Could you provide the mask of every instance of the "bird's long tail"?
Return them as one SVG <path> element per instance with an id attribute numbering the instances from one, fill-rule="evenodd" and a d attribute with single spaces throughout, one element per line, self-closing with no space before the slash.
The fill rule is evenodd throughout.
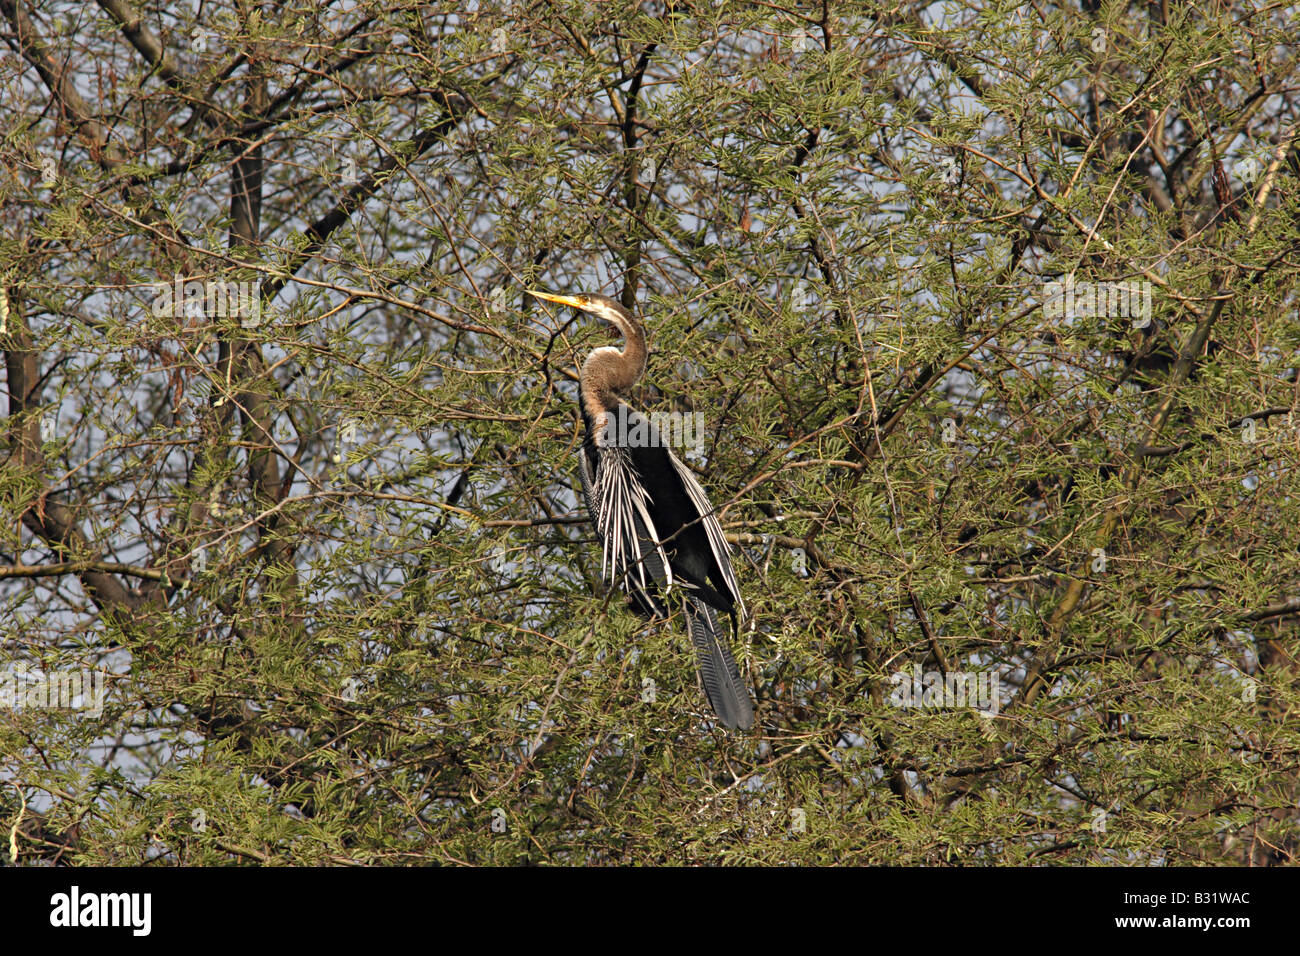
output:
<path id="1" fill-rule="evenodd" d="M 753 725 L 753 705 L 748 691 L 740 676 L 735 660 L 725 643 L 715 609 L 688 595 L 685 600 L 685 610 L 688 629 L 696 649 L 700 676 L 707 696 L 716 715 L 726 728 L 748 731 Z"/>

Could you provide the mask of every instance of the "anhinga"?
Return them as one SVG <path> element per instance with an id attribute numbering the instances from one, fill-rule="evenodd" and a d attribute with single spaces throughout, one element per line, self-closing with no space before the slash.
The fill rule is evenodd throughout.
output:
<path id="1" fill-rule="evenodd" d="M 530 291 L 530 295 L 604 318 L 622 332 L 625 348 L 603 347 L 593 350 L 580 369 L 580 407 L 586 431 L 580 455 L 580 477 L 587 505 L 603 544 L 602 572 L 611 583 L 621 582 L 636 609 L 648 616 L 668 618 L 675 593 L 680 596 L 688 629 L 696 649 L 700 676 L 712 708 L 725 727 L 747 731 L 753 724 L 753 705 L 719 626 L 719 611 L 738 623 L 746 616 L 720 523 L 706 494 L 687 467 L 668 448 L 652 424 L 621 402 L 621 395 L 638 382 L 646 370 L 648 350 L 643 325 L 616 300 L 597 294 L 559 295 Z"/>

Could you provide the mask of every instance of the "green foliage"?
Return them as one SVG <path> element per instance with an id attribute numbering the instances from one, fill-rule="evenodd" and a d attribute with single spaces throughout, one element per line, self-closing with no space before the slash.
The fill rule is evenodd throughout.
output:
<path id="1" fill-rule="evenodd" d="M 132 39 L 102 9 L 48 2 L 0 24 L 15 55 L 0 68 L 7 115 L 0 133 L 0 330 L 10 401 L 0 449 L 0 693 L 70 672 L 105 677 L 104 705 L 0 707 L 0 820 L 22 863 L 287 864 L 1266 864 L 1296 860 L 1298 473 L 1297 156 L 1293 10 L 1173 7 L 945 4 L 941 19 L 853 4 L 642 4 L 238 3 L 137 4 L 145 33 Z M 601 582 L 600 552 L 576 489 L 576 367 L 607 331 L 524 296 L 524 288 L 631 293 L 645 319 L 653 354 L 635 400 L 647 410 L 703 412 L 709 430 L 694 463 L 720 512 L 751 614 L 734 643 L 760 703 L 752 736 L 713 727 L 681 621 L 645 623 Z M 167 300 L 176 281 L 251 283 L 252 322 L 205 301 Z M 996 713 L 922 693 L 949 674 L 996 674 Z M 52 89 L 33 64 L 56 45 L 75 84 Z"/>

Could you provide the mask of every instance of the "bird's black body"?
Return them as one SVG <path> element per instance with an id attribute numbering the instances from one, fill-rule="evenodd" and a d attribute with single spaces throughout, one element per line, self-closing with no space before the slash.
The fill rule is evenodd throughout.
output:
<path id="1" fill-rule="evenodd" d="M 748 731 L 753 723 L 753 706 L 733 657 L 723 640 L 719 614 L 738 620 L 734 590 L 715 555 L 699 510 L 669 449 L 661 443 L 651 423 L 645 423 L 649 441 L 601 446 L 597 440 L 601 432 L 584 408 L 586 431 L 581 455 L 580 470 L 586 502 L 594 520 L 600 525 L 600 505 L 595 489 L 611 455 L 624 455 L 627 466 L 647 493 L 655 535 L 639 522 L 636 533 L 645 543 L 642 562 L 647 573 L 644 581 L 629 568 L 621 582 L 633 607 L 648 617 L 669 618 L 674 601 L 666 586 L 670 577 L 678 588 L 687 623 L 696 650 L 701 679 L 713 709 L 725 726 Z M 640 416 L 623 405 L 615 413 L 634 426 Z M 661 552 L 653 545 L 661 544 L 671 573 L 665 574 Z"/>
<path id="2" fill-rule="evenodd" d="M 672 462 L 668 448 L 663 445 L 652 423 L 646 422 L 646 432 L 652 436 L 648 442 L 622 445 L 641 484 L 651 495 L 656 528 L 668 554 L 673 572 L 688 582 L 699 598 L 718 610 L 731 614 L 736 604 L 728 593 L 728 586 L 713 555 L 700 516 Z M 589 416 L 583 414 L 586 430 L 583 449 L 587 462 L 598 461 L 599 453 L 594 426 Z M 634 426 L 640 416 L 625 406 L 620 406 L 617 414 Z"/>

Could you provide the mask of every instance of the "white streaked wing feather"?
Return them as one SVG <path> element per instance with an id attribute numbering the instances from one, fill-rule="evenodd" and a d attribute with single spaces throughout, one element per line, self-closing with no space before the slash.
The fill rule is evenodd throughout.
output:
<path id="1" fill-rule="evenodd" d="M 634 575 L 644 591 L 648 586 L 645 571 L 646 554 L 642 551 L 642 537 L 638 532 L 638 518 L 658 553 L 664 570 L 666 589 L 671 588 L 673 581 L 670 563 L 648 508 L 650 498 L 632 472 L 630 462 L 624 452 L 616 447 L 599 448 L 599 459 L 592 491 L 595 507 L 595 522 L 603 543 L 602 576 L 612 584 L 623 578 L 624 589 L 629 589 L 629 577 Z"/>

